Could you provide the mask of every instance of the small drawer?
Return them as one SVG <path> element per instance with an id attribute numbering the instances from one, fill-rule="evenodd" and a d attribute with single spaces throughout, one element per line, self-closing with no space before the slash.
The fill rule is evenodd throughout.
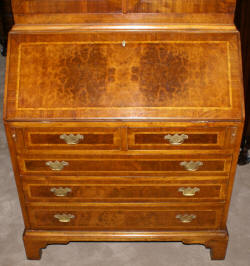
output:
<path id="1" fill-rule="evenodd" d="M 38 183 L 24 183 L 24 192 L 26 201 L 40 201 L 63 202 L 78 202 L 151 202 L 184 201 L 221 201 L 225 199 L 226 184 L 224 183 L 210 184 L 198 183 L 158 184 L 113 184 L 115 183 L 107 184 L 73 184 L 69 182 L 65 183 L 44 184 Z"/>
<path id="2" fill-rule="evenodd" d="M 194 128 L 166 128 L 160 127 L 162 128 L 128 128 L 128 150 L 150 150 L 181 149 L 223 149 L 226 145 L 225 140 L 226 132 L 227 128 L 223 127 L 213 128 L 200 127 Z"/>
<path id="3" fill-rule="evenodd" d="M 20 149 L 37 150 L 47 149 L 52 150 L 61 150 L 59 149 L 68 150 L 82 149 L 85 150 L 119 150 L 121 145 L 121 137 L 120 128 L 91 128 L 84 127 L 80 128 L 56 127 L 52 128 L 42 127 L 33 127 L 23 129 L 23 141 L 18 139 L 19 143 L 18 142 Z"/>
<path id="4" fill-rule="evenodd" d="M 78 206 L 72 205 L 67 207 L 53 206 L 32 206 L 28 207 L 29 216 L 32 229 L 79 230 L 161 230 L 165 230 L 169 229 L 174 230 L 218 229 L 219 227 L 222 215 L 222 206 L 205 206 L 201 207 L 200 205 L 190 206 L 170 206 L 163 204 L 148 204 L 140 205 L 136 204 L 130 205 L 112 205 L 112 207 L 104 204 L 95 205 L 87 204 L 82 204 Z"/>
<path id="5" fill-rule="evenodd" d="M 149 175 L 153 176 L 160 175 L 185 175 L 189 176 L 200 175 L 225 175 L 229 173 L 231 162 L 231 156 L 214 155 L 210 156 L 198 156 L 200 157 L 190 156 L 186 157 L 182 156 L 169 157 L 169 156 L 107 156 L 95 156 L 93 155 L 73 157 L 64 157 L 55 155 L 48 158 L 40 156 L 36 158 L 26 156 L 19 159 L 21 174 L 28 174 L 69 175 L 97 175 L 126 176 Z"/>

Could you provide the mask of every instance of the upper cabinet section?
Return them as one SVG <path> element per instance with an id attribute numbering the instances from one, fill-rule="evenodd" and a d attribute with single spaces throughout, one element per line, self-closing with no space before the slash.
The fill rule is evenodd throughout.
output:
<path id="1" fill-rule="evenodd" d="M 21 24 L 29 23 L 34 24 L 86 23 L 145 23 L 158 23 L 162 24 L 167 23 L 183 23 L 232 24 L 235 5 L 235 0 L 12 0 L 13 9 L 16 23 Z"/>
<path id="2" fill-rule="evenodd" d="M 13 0 L 13 7 L 15 14 L 49 14 L 70 13 L 122 13 L 122 0 Z"/>
<path id="3" fill-rule="evenodd" d="M 167 14 L 174 13 L 180 14 L 185 13 L 230 13 L 234 12 L 235 0 L 127 0 L 127 13 L 165 13 Z"/>
<path id="4" fill-rule="evenodd" d="M 10 34 L 10 42 L 7 86 L 5 118 L 9 120 L 24 120 L 31 119 L 40 120 L 63 119 L 67 120 L 96 119 L 153 119 L 232 120 L 242 120 L 242 107 L 243 103 L 241 77 L 241 63 L 239 55 L 239 42 L 237 33 L 217 33 L 177 32 L 168 31 L 160 32 L 136 32 L 108 32 L 56 33 Z"/>

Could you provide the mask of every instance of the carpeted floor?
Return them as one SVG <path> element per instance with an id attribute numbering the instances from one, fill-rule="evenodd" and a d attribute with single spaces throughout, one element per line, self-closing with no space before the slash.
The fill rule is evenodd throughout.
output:
<path id="1" fill-rule="evenodd" d="M 184 245 L 180 243 L 159 243 L 155 242 L 143 243 L 109 243 L 105 242 L 95 243 L 71 243 L 67 245 L 52 245 L 47 247 L 43 252 L 41 261 L 30 261 L 26 260 L 24 248 L 22 241 L 22 234 L 24 227 L 22 219 L 14 179 L 2 123 L 0 123 L 0 266 L 108 266 L 192 266 L 207 266 L 211 265 L 216 266 L 250 266 L 250 260 L 250 165 L 238 167 L 236 179 L 228 222 L 228 226 L 230 238 L 227 255 L 225 261 L 210 261 L 209 250 L 200 245 Z M 0 55 L 0 93 L 1 121 L 2 119 L 2 108 L 5 58 Z"/>

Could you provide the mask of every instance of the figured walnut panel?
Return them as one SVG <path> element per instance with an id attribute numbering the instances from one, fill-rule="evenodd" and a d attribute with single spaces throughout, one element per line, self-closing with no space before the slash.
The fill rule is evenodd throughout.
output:
<path id="1" fill-rule="evenodd" d="M 22 174 L 51 175 L 66 175 L 107 176 L 154 176 L 165 175 L 169 176 L 178 175 L 192 176 L 203 175 L 227 175 L 230 169 L 231 163 L 231 156 L 215 155 L 214 154 L 212 159 L 211 156 L 179 156 L 181 155 L 173 156 L 139 156 L 141 155 L 133 156 L 113 156 L 105 155 L 104 157 L 99 155 L 73 156 L 63 156 L 51 155 L 50 157 L 41 155 L 37 156 L 29 155 L 19 157 L 20 170 Z M 188 171 L 186 167 L 180 164 L 185 161 L 187 162 L 192 161 L 199 161 L 203 163 L 194 171 Z M 57 159 L 60 163 L 63 161 L 68 163 L 64 167 L 59 170 L 53 170 L 45 163 L 49 161 L 55 162 Z"/>
<path id="2" fill-rule="evenodd" d="M 49 14 L 61 13 L 117 13 L 122 11 L 122 0 L 63 0 L 16 0 L 18 1 L 13 1 L 13 9 L 15 14 L 40 14 L 45 13 Z"/>
<path id="3" fill-rule="evenodd" d="M 128 128 L 128 150 L 169 150 L 192 149 L 221 149 L 228 145 L 226 142 L 226 136 L 227 128 L 198 128 L 200 127 L 192 128 L 183 127 L 171 128 L 163 128 L 165 127 L 157 128 L 141 128 Z M 182 143 L 180 140 L 179 145 L 172 144 L 170 140 L 165 138 L 168 135 L 173 137 L 176 133 L 179 136 L 185 135 Z"/>
<path id="4" fill-rule="evenodd" d="M 233 13 L 235 6 L 235 0 L 146 0 L 148 1 L 142 0 L 128 0 L 128 12 L 135 13 Z"/>
<path id="5" fill-rule="evenodd" d="M 37 184 L 30 183 L 24 184 L 24 190 L 26 201 L 61 202 L 66 202 L 70 201 L 81 202 L 137 202 L 159 202 L 178 201 L 185 202 L 188 200 L 189 202 L 196 201 L 217 201 L 225 199 L 225 191 L 226 187 L 225 184 L 202 184 L 198 183 L 188 184 L 184 183 L 167 185 L 165 184 L 150 184 L 146 185 L 130 184 L 108 184 L 104 185 L 96 184 L 88 184 L 88 185 L 64 183 L 56 183 L 48 185 L 39 183 Z M 192 196 L 186 196 L 178 189 L 183 187 L 196 187 L 200 189 Z M 64 196 L 56 196 L 51 189 L 60 187 L 72 189 Z"/>
<path id="6" fill-rule="evenodd" d="M 203 107 L 214 108 L 219 107 L 230 108 L 230 87 L 227 42 L 167 42 L 151 42 L 141 43 L 136 41 L 127 43 L 125 48 L 119 43 L 80 43 L 76 44 L 66 43 L 28 43 L 20 46 L 19 63 L 18 72 L 20 73 L 18 85 L 18 109 L 32 108 L 37 109 L 54 109 L 59 108 L 66 109 L 90 107 L 173 107 Z"/>
<path id="7" fill-rule="evenodd" d="M 128 0 L 124 1 L 120 0 L 52 0 L 13 0 L 13 8 L 15 14 L 39 14 L 43 13 L 47 14 L 66 13 L 105 13 L 120 12 L 123 10 L 124 13 L 128 12 L 131 13 L 201 13 L 233 13 L 235 6 L 235 0 L 146 0 L 148 1 L 140 0 Z"/>
<path id="8" fill-rule="evenodd" d="M 124 206 L 117 207 L 113 206 L 108 207 L 98 206 L 78 207 L 77 209 L 73 207 L 42 207 L 44 206 L 37 207 L 33 206 L 28 208 L 29 215 L 32 229 L 54 229 L 58 230 L 62 229 L 67 230 L 117 230 L 144 230 L 149 229 L 154 230 L 175 229 L 183 229 L 187 230 L 198 229 L 213 229 L 218 228 L 222 213 L 222 208 L 216 207 L 180 206 L 168 207 L 160 204 L 154 207 L 144 205 L 144 207 L 135 205 L 130 207 Z M 53 216 L 58 213 L 73 214 L 75 217 L 67 223 L 60 222 Z M 197 217 L 189 223 L 183 223 L 175 216 L 179 214 L 193 214 Z"/>
<path id="9" fill-rule="evenodd" d="M 238 53 L 236 48 L 237 34 L 196 34 L 184 33 L 159 33 L 155 34 L 145 33 L 116 33 L 86 34 L 42 35 L 13 35 L 9 71 L 7 99 L 8 104 L 7 119 L 48 119 L 63 118 L 67 119 L 102 118 L 165 118 L 209 118 L 213 119 L 240 118 L 242 105 L 241 96 L 241 84 Z M 123 46 L 122 40 L 126 42 Z"/>
<path id="10" fill-rule="evenodd" d="M 69 150 L 81 150 L 79 149 L 88 150 L 119 150 L 121 146 L 121 135 L 120 128 L 107 127 L 105 128 L 99 127 L 94 127 L 90 128 L 81 126 L 77 128 L 64 127 L 48 128 L 34 128 L 30 127 L 22 129 L 22 137 L 17 139 L 19 150 L 23 149 L 34 150 L 50 149 Z M 77 143 L 73 145 L 69 144 L 63 139 L 59 137 L 64 134 L 69 135 L 80 135 L 83 137 Z"/>

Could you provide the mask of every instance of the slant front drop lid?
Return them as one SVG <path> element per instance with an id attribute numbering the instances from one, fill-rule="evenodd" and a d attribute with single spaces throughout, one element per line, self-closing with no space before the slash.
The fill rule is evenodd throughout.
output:
<path id="1" fill-rule="evenodd" d="M 40 259 L 42 250 L 49 244 L 66 244 L 72 241 L 178 241 L 188 244 L 201 244 L 211 249 L 211 259 L 225 259 L 228 237 L 226 225 L 239 150 L 244 119 L 244 106 L 239 35 L 233 24 L 235 0 L 166 0 L 158 1 L 110 0 L 100 1 L 78 0 L 67 1 L 45 0 L 12 0 L 15 24 L 10 33 L 7 59 L 4 116 L 6 131 L 25 227 L 23 238 L 27 259 Z"/>
<path id="2" fill-rule="evenodd" d="M 206 119 L 227 118 L 242 119 L 242 106 L 239 88 L 241 83 L 240 64 L 232 59 L 239 56 L 235 46 L 238 40 L 234 34 L 210 34 L 198 33 L 182 34 L 165 32 L 163 33 L 120 33 L 116 34 L 100 33 L 96 36 L 92 33 L 70 34 L 54 34 L 38 36 L 23 34 L 16 34 L 13 38 L 12 59 L 15 66 L 10 74 L 9 81 L 9 89 L 14 91 L 8 99 L 10 103 L 7 112 L 8 118 L 32 119 L 61 117 L 66 119 L 77 118 L 111 118 L 115 117 L 144 118 L 182 118 Z"/>

